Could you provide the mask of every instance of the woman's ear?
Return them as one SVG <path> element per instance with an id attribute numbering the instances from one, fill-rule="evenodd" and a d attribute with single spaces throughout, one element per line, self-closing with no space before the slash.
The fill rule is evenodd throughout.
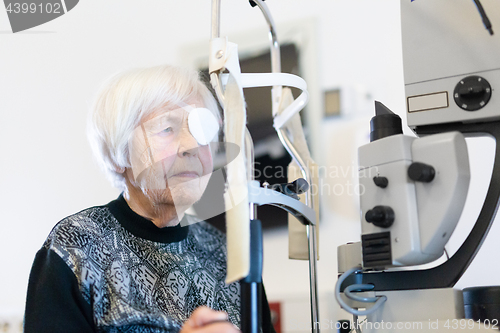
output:
<path id="1" fill-rule="evenodd" d="M 126 169 L 123 167 L 116 167 L 115 170 L 116 172 L 122 174 L 124 173 Z"/>

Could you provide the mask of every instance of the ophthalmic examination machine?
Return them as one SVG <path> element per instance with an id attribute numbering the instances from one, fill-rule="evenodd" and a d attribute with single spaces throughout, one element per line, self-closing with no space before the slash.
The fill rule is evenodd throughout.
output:
<path id="1" fill-rule="evenodd" d="M 336 286 L 336 297 L 342 308 L 353 315 L 354 330 L 366 332 L 383 332 L 406 331 L 424 332 L 468 330 L 474 332 L 500 328 L 500 286 L 474 287 L 458 290 L 453 289 L 474 258 L 486 237 L 495 217 L 500 199 L 500 100 L 494 91 L 500 84 L 500 36 L 493 31 L 500 25 L 500 3 L 492 0 L 463 1 L 403 0 L 401 6 L 402 39 L 407 123 L 418 137 L 403 135 L 401 119 L 380 102 L 376 102 L 376 114 L 371 121 L 370 143 L 359 148 L 359 181 L 364 190 L 360 196 L 361 220 L 361 241 L 343 245 L 338 248 L 339 271 L 340 277 Z M 491 136 L 496 140 L 495 157 L 489 188 L 480 213 L 468 237 L 454 254 L 442 263 L 430 268 L 412 268 L 411 266 L 434 262 L 444 254 L 445 247 L 461 216 L 469 188 L 470 172 L 468 152 L 465 140 L 466 136 Z M 358 324 L 359 316 L 366 316 L 362 326 Z"/>

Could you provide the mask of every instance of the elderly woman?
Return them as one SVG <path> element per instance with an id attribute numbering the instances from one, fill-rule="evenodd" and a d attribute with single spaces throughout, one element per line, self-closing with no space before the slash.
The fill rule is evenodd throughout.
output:
<path id="1" fill-rule="evenodd" d="M 106 83 L 99 93 L 89 123 L 89 138 L 97 159 L 114 185 L 123 191 L 117 199 L 103 206 L 89 208 L 64 219 L 55 226 L 35 258 L 29 282 L 25 318 L 25 332 L 69 333 L 74 332 L 236 332 L 240 322 L 240 297 L 238 284 L 225 285 L 226 255 L 224 235 L 205 222 L 199 222 L 184 212 L 204 193 L 213 167 L 210 140 L 216 140 L 220 119 L 215 101 L 196 73 L 170 65 L 130 71 L 114 77 Z M 272 331 L 268 306 L 264 296 L 263 331 Z"/>

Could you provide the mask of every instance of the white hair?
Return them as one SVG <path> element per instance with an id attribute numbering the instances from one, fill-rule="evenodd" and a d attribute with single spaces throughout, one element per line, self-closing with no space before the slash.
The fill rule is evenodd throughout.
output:
<path id="1" fill-rule="evenodd" d="M 171 105 L 182 105 L 187 99 L 198 98 L 202 100 L 205 107 L 212 111 L 220 124 L 220 115 L 216 101 L 204 83 L 200 80 L 198 72 L 184 68 L 165 65 L 155 67 L 135 69 L 118 74 L 105 81 L 98 93 L 89 117 L 87 134 L 94 154 L 99 164 L 115 187 L 124 190 L 126 186 L 125 178 L 123 173 L 124 169 L 131 167 L 128 145 L 130 135 L 143 119 L 160 107 Z"/>

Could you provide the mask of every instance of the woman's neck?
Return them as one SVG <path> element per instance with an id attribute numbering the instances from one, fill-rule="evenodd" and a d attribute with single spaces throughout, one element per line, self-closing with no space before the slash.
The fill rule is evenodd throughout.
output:
<path id="1" fill-rule="evenodd" d="M 152 221 L 158 228 L 171 227 L 176 226 L 182 219 L 184 215 L 184 210 L 178 209 L 173 203 L 163 202 L 158 203 L 146 195 L 139 189 L 133 186 L 128 186 L 132 184 L 127 182 L 127 189 L 125 190 L 123 195 L 130 208 L 136 213 Z"/>

